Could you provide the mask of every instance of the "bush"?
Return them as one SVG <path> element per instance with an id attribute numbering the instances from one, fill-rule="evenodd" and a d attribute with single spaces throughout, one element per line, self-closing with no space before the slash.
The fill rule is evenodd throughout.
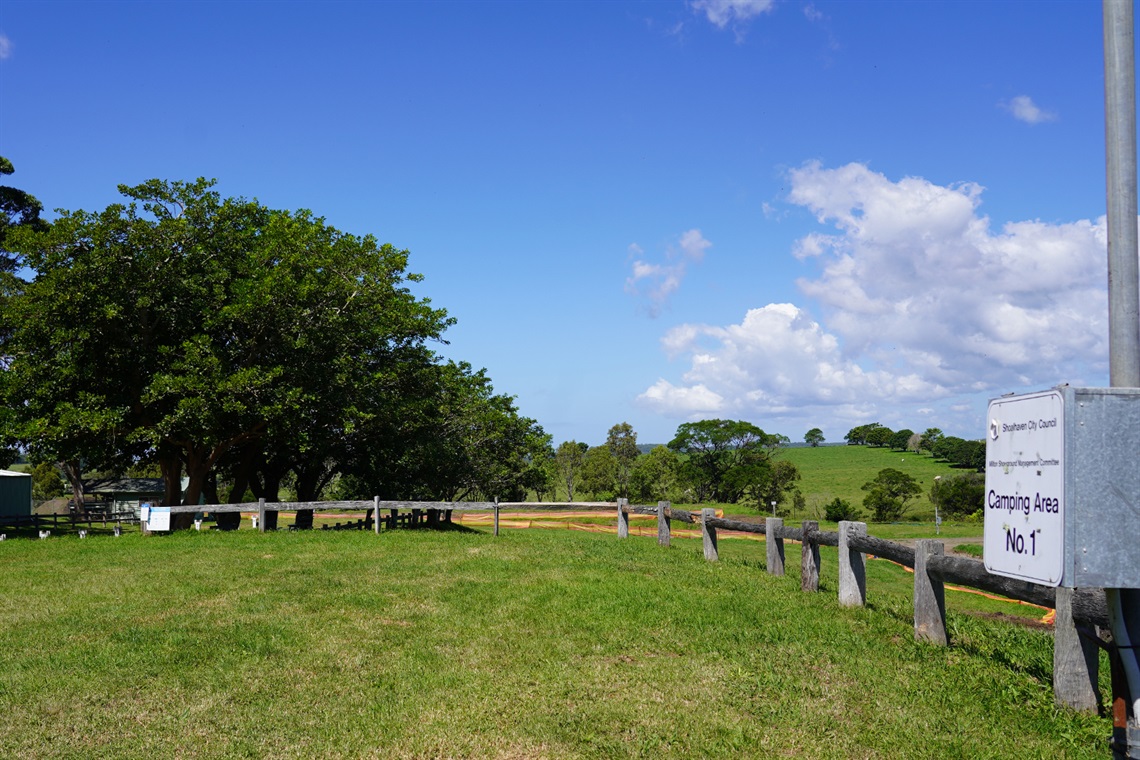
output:
<path id="1" fill-rule="evenodd" d="M 977 473 L 965 473 L 960 475 L 942 476 L 936 479 L 930 491 L 930 499 L 939 509 L 943 517 L 959 519 L 980 511 L 983 507 L 985 484 L 984 475 Z"/>
<path id="2" fill-rule="evenodd" d="M 893 522 L 901 518 L 905 511 L 904 503 L 902 499 L 892 496 L 883 488 L 874 488 L 869 491 L 863 502 L 863 506 L 872 512 L 874 522 Z"/>
<path id="3" fill-rule="evenodd" d="M 834 522 L 855 520 L 860 516 L 859 511 L 849 502 L 837 497 L 825 506 L 825 519 Z"/>

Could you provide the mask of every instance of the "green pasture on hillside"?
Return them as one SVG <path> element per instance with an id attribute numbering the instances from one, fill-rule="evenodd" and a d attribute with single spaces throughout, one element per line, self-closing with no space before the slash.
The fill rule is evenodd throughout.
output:
<path id="1" fill-rule="evenodd" d="M 823 505 L 838 497 L 849 501 L 860 509 L 865 494 L 861 487 L 884 468 L 894 468 L 912 476 L 923 487 L 923 494 L 911 501 L 907 517 L 933 520 L 934 508 L 928 497 L 936 475 L 945 477 L 968 472 L 925 454 L 892 451 L 888 448 L 863 446 L 786 447 L 779 456 L 796 465 L 802 476 L 797 486 L 806 497 L 808 510 L 822 513 Z"/>
<path id="2" fill-rule="evenodd" d="M 801 594 L 792 552 L 786 578 L 766 575 L 760 542 L 723 540 L 721 563 L 708 563 L 692 539 L 662 550 L 653 539 L 550 530 L 505 531 L 498 539 L 481 530 L 363 532 L 184 532 L 173 535 L 10 540 L 0 544 L 0 756 L 18 758 L 258 757 L 430 758 L 843 757 L 1104 758 L 1108 721 L 1053 706 L 1050 632 L 959 613 L 958 598 L 948 594 L 952 648 L 914 643 L 906 572 L 886 563 L 870 563 L 868 608 L 844 609 L 835 603 L 835 551 L 825 554 L 821 593 Z"/>

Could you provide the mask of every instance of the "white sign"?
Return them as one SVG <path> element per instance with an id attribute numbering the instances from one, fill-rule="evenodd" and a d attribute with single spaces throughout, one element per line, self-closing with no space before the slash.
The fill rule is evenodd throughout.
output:
<path id="1" fill-rule="evenodd" d="M 149 520 L 147 528 L 151 531 L 170 531 L 171 512 L 170 507 L 151 507 L 150 512 Z"/>
<path id="2" fill-rule="evenodd" d="M 987 438 L 984 513 L 984 561 L 986 569 L 991 573 L 1049 586 L 1058 586 L 1062 580 L 1064 536 L 1064 402 L 1061 392 L 1050 391 L 991 400 L 988 410 L 989 428 Z"/>

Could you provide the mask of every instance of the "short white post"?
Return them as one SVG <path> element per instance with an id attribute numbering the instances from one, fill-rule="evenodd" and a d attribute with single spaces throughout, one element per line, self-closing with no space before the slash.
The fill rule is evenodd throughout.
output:
<path id="1" fill-rule="evenodd" d="M 946 625 L 944 586 L 942 581 L 929 575 L 927 571 L 927 563 L 930 557 L 944 555 L 944 544 L 940 540 L 922 539 L 915 542 L 914 589 L 914 632 L 915 640 L 924 641 L 947 647 L 949 640 Z"/>
<path id="2" fill-rule="evenodd" d="M 257 524 L 254 526 L 258 528 L 259 532 L 265 532 L 266 528 L 265 522 L 266 524 L 265 516 L 266 518 L 265 499 L 263 498 L 259 498 Z"/>
<path id="3" fill-rule="evenodd" d="M 617 498 L 617 505 L 618 516 L 617 533 L 619 538 L 628 538 L 629 534 L 629 516 L 625 509 L 626 507 L 626 500 L 623 498 Z"/>
<path id="4" fill-rule="evenodd" d="M 375 495 L 373 502 L 373 527 L 376 534 L 380 534 L 380 514 L 379 497 Z"/>
<path id="5" fill-rule="evenodd" d="M 667 547 L 670 546 L 671 538 L 671 527 L 668 512 L 670 508 L 670 502 L 666 501 L 658 501 L 658 508 L 657 521 L 658 545 Z"/>
<path id="6" fill-rule="evenodd" d="M 701 515 L 702 540 L 705 559 L 709 561 L 718 561 L 718 549 L 716 528 L 708 524 L 709 520 L 715 518 L 715 509 L 711 508 L 702 508 Z"/>
<path id="7" fill-rule="evenodd" d="M 839 539 L 839 602 L 841 606 L 864 606 L 866 599 L 866 584 L 865 555 L 850 548 L 848 544 L 850 538 L 856 536 L 865 537 L 867 533 L 866 523 L 842 520 L 838 525 Z"/>
<path id="8" fill-rule="evenodd" d="M 494 504 L 494 518 L 493 535 L 498 536 L 500 531 L 499 522 L 499 501 L 498 497 L 495 497 Z"/>
<path id="9" fill-rule="evenodd" d="M 784 519 L 776 517 L 768 517 L 765 524 L 766 530 L 766 553 L 767 573 L 782 577 L 785 573 L 784 561 L 785 556 L 782 532 Z"/>

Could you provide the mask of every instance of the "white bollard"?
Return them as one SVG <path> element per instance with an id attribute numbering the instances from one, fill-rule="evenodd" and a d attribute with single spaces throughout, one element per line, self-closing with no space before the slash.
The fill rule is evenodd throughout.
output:
<path id="1" fill-rule="evenodd" d="M 251 518 L 253 530 L 258 528 L 258 518 L 257 516 L 253 516 Z"/>
<path id="2" fill-rule="evenodd" d="M 194 522 L 195 530 L 200 532 L 203 521 L 200 519 L 195 519 Z"/>

